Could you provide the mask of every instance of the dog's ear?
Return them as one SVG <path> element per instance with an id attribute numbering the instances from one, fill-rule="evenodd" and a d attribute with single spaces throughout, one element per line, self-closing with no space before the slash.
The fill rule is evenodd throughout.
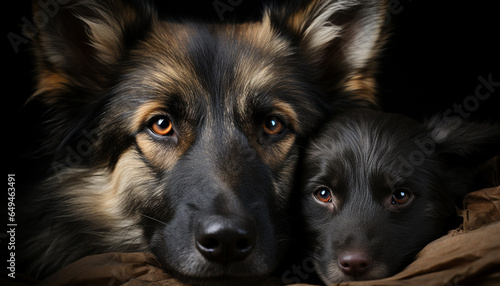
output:
<path id="1" fill-rule="evenodd" d="M 271 24 L 278 29 L 287 33 L 294 39 L 305 56 L 304 60 L 313 65 L 316 72 L 315 76 L 321 84 L 323 90 L 330 94 L 337 94 L 341 91 L 346 91 L 349 97 L 347 100 L 362 101 L 375 104 L 375 87 L 374 75 L 377 55 L 386 37 L 384 29 L 386 11 L 385 0 L 313 0 L 311 1 L 294 1 L 286 7 L 279 7 L 275 6 L 269 9 L 267 15 L 270 19 Z"/>
<path id="2" fill-rule="evenodd" d="M 435 116 L 425 124 L 429 131 L 430 139 L 427 143 L 428 146 L 435 145 L 435 149 L 438 154 L 450 160 L 456 165 L 471 167 L 476 166 L 496 155 L 500 155 L 500 122 L 493 123 L 489 122 L 468 122 L 463 120 L 457 116 L 452 117 L 448 116 Z"/>
<path id="3" fill-rule="evenodd" d="M 154 14 L 150 6 L 133 0 L 120 1 L 112 0 L 71 0 L 62 5 L 45 20 L 38 25 L 35 43 L 35 54 L 38 72 L 38 82 L 37 91 L 34 96 L 41 96 L 43 101 L 55 103 L 68 88 L 74 88 L 89 94 L 94 94 L 99 91 L 108 83 L 110 74 L 129 48 L 139 36 L 151 23 Z M 37 15 L 37 10 L 39 5 L 34 5 L 34 15 Z"/>

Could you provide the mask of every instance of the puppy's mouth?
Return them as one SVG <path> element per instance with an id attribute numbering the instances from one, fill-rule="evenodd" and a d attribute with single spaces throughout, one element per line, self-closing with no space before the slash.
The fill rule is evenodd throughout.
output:
<path id="1" fill-rule="evenodd" d="M 390 276 L 390 272 L 388 266 L 378 261 L 363 261 L 358 257 L 353 258 L 349 257 L 346 259 L 338 259 L 330 262 L 325 265 L 321 265 L 316 262 L 316 268 L 321 278 L 327 285 L 332 283 L 341 282 L 374 280 L 384 278 Z"/>

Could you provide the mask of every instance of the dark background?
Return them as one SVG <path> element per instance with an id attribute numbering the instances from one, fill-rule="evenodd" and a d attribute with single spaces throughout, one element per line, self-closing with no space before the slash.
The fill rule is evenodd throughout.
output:
<path id="1" fill-rule="evenodd" d="M 481 75 L 486 79 L 491 75 L 493 81 L 500 82 L 500 13 L 494 1 L 470 1 L 464 2 L 450 1 L 398 0 L 391 0 L 390 18 L 391 36 L 381 56 L 378 79 L 379 83 L 379 96 L 382 107 L 387 111 L 401 113 L 419 119 L 454 108 L 454 104 L 462 104 L 468 96 L 473 96 Z M 8 173 L 14 173 L 23 166 L 16 165 L 18 154 L 22 152 L 30 138 L 29 134 L 24 134 L 30 124 L 37 124 L 21 118 L 28 116 L 19 114 L 24 103 L 33 91 L 34 75 L 30 48 L 30 44 L 21 44 L 16 54 L 6 35 L 11 32 L 21 35 L 22 17 L 32 20 L 30 1 L 23 1 L 4 1 L 3 6 L 2 29 L 3 83 L 4 133 L 3 138 L 8 142 L 4 154 Z M 183 1 L 156 1 L 163 14 L 170 15 L 194 17 L 216 21 L 220 21 L 212 0 L 202 1 L 185 0 Z M 478 109 L 467 113 L 471 120 L 483 120 L 500 119 L 500 86 L 485 100 L 479 101 Z M 249 18 L 258 16 L 262 3 L 258 1 L 242 0 L 235 6 L 233 11 L 226 11 L 223 15 L 225 20 Z M 217 0 L 224 3 L 229 0 Z"/>

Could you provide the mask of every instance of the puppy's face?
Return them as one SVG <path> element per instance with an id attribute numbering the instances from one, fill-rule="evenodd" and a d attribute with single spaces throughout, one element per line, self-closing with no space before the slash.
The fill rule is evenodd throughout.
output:
<path id="1" fill-rule="evenodd" d="M 305 181 L 302 195 L 303 211 L 317 270 L 325 283 L 344 281 L 377 279 L 394 274 L 408 264 L 417 252 L 427 243 L 444 233 L 454 212 L 452 195 L 446 182 L 444 167 L 438 158 L 437 143 L 426 136 L 427 132 L 417 123 L 403 117 L 366 112 L 351 114 L 333 121 L 311 145 L 304 165 Z"/>

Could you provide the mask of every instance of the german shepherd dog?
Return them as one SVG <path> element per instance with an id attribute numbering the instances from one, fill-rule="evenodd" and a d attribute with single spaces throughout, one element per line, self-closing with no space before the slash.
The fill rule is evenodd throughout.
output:
<path id="1" fill-rule="evenodd" d="M 436 117 L 423 124 L 401 115 L 370 111 L 356 111 L 334 117 L 311 143 L 304 160 L 304 186 L 302 192 L 302 209 L 308 237 L 313 238 L 310 242 L 310 250 L 317 272 L 325 284 L 344 281 L 377 279 L 394 274 L 410 263 L 416 253 L 428 243 L 442 235 L 457 223 L 456 206 L 460 206 L 463 197 L 469 192 L 479 188 L 475 167 L 495 154 L 500 153 L 500 125 L 464 122 L 457 116 Z"/>
<path id="2" fill-rule="evenodd" d="M 43 277 L 86 255 L 108 252 L 151 251 L 169 273 L 188 283 L 214 285 L 252 284 L 269 276 L 277 266 L 289 243 L 288 209 L 300 145 L 330 113 L 355 107 L 375 105 L 373 76 L 377 53 L 383 42 L 384 4 L 377 1 L 317 0 L 265 5 L 260 19 L 243 23 L 219 23 L 182 19 L 164 19 L 150 2 L 129 0 L 83 0 L 69 1 L 39 27 L 34 49 L 37 68 L 37 89 L 30 100 L 45 109 L 42 119 L 45 138 L 40 153 L 50 159 L 43 181 L 29 193 L 30 204 L 25 230 L 29 229 L 23 246 L 24 260 L 31 272 Z"/>

